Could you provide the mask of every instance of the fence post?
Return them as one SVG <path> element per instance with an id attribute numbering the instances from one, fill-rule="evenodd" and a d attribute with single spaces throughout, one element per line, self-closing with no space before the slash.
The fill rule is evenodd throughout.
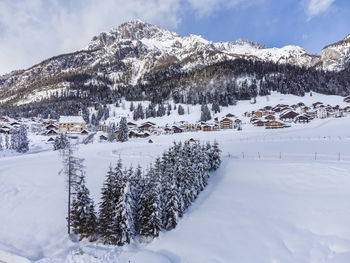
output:
<path id="1" fill-rule="evenodd" d="M 317 160 L 317 152 L 315 152 L 315 160 Z"/>
<path id="2" fill-rule="evenodd" d="M 242 157 L 244 160 L 245 155 L 244 157 L 244 152 L 242 152 Z"/>
<path id="3" fill-rule="evenodd" d="M 260 160 L 260 152 L 258 152 L 258 157 Z"/>

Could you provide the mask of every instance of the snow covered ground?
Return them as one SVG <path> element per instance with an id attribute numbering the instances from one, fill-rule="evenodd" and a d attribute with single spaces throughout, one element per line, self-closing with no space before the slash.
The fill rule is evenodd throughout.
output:
<path id="1" fill-rule="evenodd" d="M 125 143 L 99 143 L 82 145 L 76 155 L 84 158 L 87 171 L 87 185 L 98 204 L 103 180 L 110 164 L 115 164 L 119 155 L 126 165 L 140 163 L 144 168 L 174 141 L 185 140 L 192 138 L 202 140 L 218 140 L 223 151 L 221 168 L 213 174 L 209 185 L 180 221 L 178 227 L 173 231 L 161 233 L 160 237 L 148 244 L 135 243 L 122 248 L 93 243 L 71 241 L 66 234 L 66 189 L 65 178 L 59 174 L 61 163 L 57 152 L 49 151 L 49 147 L 43 143 L 30 154 L 0 157 L 0 262 L 16 263 L 29 262 L 51 263 L 56 262 L 204 262 L 318 262 L 350 262 L 350 118 L 315 120 L 308 124 L 295 125 L 289 129 L 269 130 L 248 125 L 241 131 L 196 132 L 170 135 L 152 136 L 153 144 L 149 144 L 148 139 L 133 139 Z M 340 97 L 330 98 L 326 102 L 333 105 L 341 103 Z M 305 100 L 296 96 L 295 102 L 288 100 L 289 104 Z M 268 104 L 284 103 L 279 99 Z M 307 97 L 315 101 L 320 98 Z M 260 105 L 250 105 L 256 109 Z"/>

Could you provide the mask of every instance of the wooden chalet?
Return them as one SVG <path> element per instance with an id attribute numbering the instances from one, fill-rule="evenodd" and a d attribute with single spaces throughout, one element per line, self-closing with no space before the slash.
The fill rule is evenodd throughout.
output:
<path id="1" fill-rule="evenodd" d="M 263 114 L 262 111 L 256 111 L 255 113 L 254 111 L 254 115 L 260 118 L 261 118 Z"/>
<path id="2" fill-rule="evenodd" d="M 309 116 L 305 115 L 300 115 L 296 117 L 295 116 L 294 122 L 297 123 L 306 123 L 310 122 L 311 118 Z"/>
<path id="3" fill-rule="evenodd" d="M 57 135 L 58 133 L 54 130 L 50 130 L 45 134 L 48 136 Z"/>
<path id="4" fill-rule="evenodd" d="M 265 125 L 266 130 L 267 129 L 271 129 L 284 128 L 285 124 L 284 126 L 284 123 L 277 121 L 269 121 L 271 122 L 267 122 Z"/>
<path id="5" fill-rule="evenodd" d="M 350 103 L 350 96 L 348 96 L 344 98 L 344 102 L 349 103 Z"/>
<path id="6" fill-rule="evenodd" d="M 215 131 L 214 130 L 214 126 L 212 125 L 203 125 L 202 127 L 202 131 L 207 132 Z"/>
<path id="7" fill-rule="evenodd" d="M 261 120 L 258 120 L 252 123 L 254 124 L 252 125 L 260 127 L 265 126 L 265 123 L 267 123 Z"/>
<path id="8" fill-rule="evenodd" d="M 220 123 L 220 129 L 233 129 L 233 122 L 232 120 L 228 118 L 225 118 L 221 120 Z"/>
<path id="9" fill-rule="evenodd" d="M 230 113 L 229 113 L 224 117 L 231 118 L 235 117 L 236 116 Z"/>
<path id="10" fill-rule="evenodd" d="M 48 142 L 54 142 L 55 140 L 55 138 L 54 140 L 51 136 L 48 140 Z"/>
<path id="11" fill-rule="evenodd" d="M 172 129 L 174 133 L 182 133 L 183 131 L 184 130 L 176 126 L 173 126 Z"/>
<path id="12" fill-rule="evenodd" d="M 88 131 L 84 129 L 81 133 L 83 135 L 88 135 L 89 134 Z"/>
<path id="13" fill-rule="evenodd" d="M 299 114 L 293 111 L 289 111 L 285 113 L 280 116 L 280 119 L 283 121 L 287 122 L 291 122 L 295 119 L 294 118 L 298 116 Z"/>
<path id="14" fill-rule="evenodd" d="M 99 137 L 100 141 L 106 141 L 109 139 L 104 135 L 100 135 Z"/>
<path id="15" fill-rule="evenodd" d="M 150 131 L 154 126 L 154 124 L 148 123 L 149 122 L 145 123 L 138 127 L 141 131 Z"/>
<path id="16" fill-rule="evenodd" d="M 265 119 L 269 121 L 275 120 L 276 119 L 274 115 L 271 114 L 266 116 L 265 115 Z"/>
<path id="17" fill-rule="evenodd" d="M 153 143 L 153 142 L 150 138 L 148 142 L 149 143 Z"/>
<path id="18" fill-rule="evenodd" d="M 47 129 L 45 130 L 50 130 L 55 129 L 56 130 L 59 128 L 53 124 L 50 124 L 45 127 Z"/>
<path id="19" fill-rule="evenodd" d="M 83 130 L 86 129 L 86 123 L 82 117 L 83 116 L 60 116 L 59 121 L 59 130 L 60 132 L 75 133 L 79 133 Z"/>
<path id="20" fill-rule="evenodd" d="M 9 122 L 9 121 L 6 117 L 0 116 L 0 121 L 5 122 Z"/>

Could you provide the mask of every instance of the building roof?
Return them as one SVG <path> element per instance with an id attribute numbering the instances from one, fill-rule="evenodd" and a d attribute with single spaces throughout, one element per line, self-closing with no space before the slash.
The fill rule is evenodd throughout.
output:
<path id="1" fill-rule="evenodd" d="M 85 123 L 85 122 L 82 116 L 60 116 L 59 121 L 59 123 Z"/>

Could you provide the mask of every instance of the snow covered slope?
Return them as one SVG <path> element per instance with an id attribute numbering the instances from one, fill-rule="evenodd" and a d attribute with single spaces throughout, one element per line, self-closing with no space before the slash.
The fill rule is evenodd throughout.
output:
<path id="1" fill-rule="evenodd" d="M 119 156 L 126 162 L 145 166 L 170 145 L 173 140 L 185 140 L 192 138 L 203 140 L 218 140 L 223 151 L 223 165 L 212 177 L 210 184 L 182 219 L 175 230 L 161 234 L 159 238 L 148 244 L 134 243 L 124 248 L 117 248 L 100 244 L 74 243 L 67 238 L 65 225 L 66 201 L 65 178 L 58 174 L 60 163 L 58 153 L 52 151 L 0 158 L 0 262 L 38 262 L 42 263 L 65 262 L 143 262 L 292 262 L 305 263 L 350 262 L 350 209 L 348 204 L 350 181 L 350 123 L 347 118 L 314 121 L 306 125 L 297 125 L 292 128 L 272 131 L 250 126 L 240 131 L 201 132 L 159 136 L 152 136 L 153 144 L 149 144 L 147 139 L 133 139 L 125 143 L 104 143 L 85 145 L 79 149 L 78 155 L 86 159 L 87 173 L 87 184 L 95 201 L 99 202 L 101 186 L 110 163 L 114 164 Z M 315 151 L 319 155 L 315 161 Z M 342 158 L 338 162 L 339 151 Z"/>

